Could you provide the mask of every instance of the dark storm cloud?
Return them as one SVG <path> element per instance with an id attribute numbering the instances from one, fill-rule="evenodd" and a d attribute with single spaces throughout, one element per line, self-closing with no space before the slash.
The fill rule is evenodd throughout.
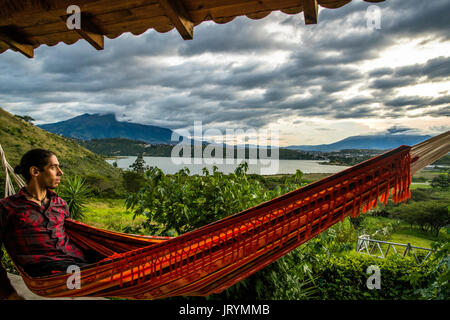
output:
<path id="1" fill-rule="evenodd" d="M 438 106 L 442 105 L 448 109 L 450 106 L 450 96 L 446 95 L 448 96 L 434 97 L 412 96 L 401 96 L 386 100 L 384 103 L 386 106 L 397 107 L 408 107 L 408 109 L 413 109 L 422 108 L 430 106 Z"/>
<path id="2" fill-rule="evenodd" d="M 391 75 L 394 73 L 394 69 L 392 68 L 381 68 L 377 69 L 370 71 L 368 75 L 370 78 L 375 77 L 381 77 L 387 75 Z"/>
<path id="3" fill-rule="evenodd" d="M 400 77 L 411 76 L 416 78 L 421 77 L 425 77 L 430 80 L 446 78 L 450 77 L 450 56 L 448 57 L 440 57 L 430 60 L 423 64 L 418 64 L 402 67 L 396 69 L 394 75 Z"/>
<path id="4" fill-rule="evenodd" d="M 428 115 L 438 117 L 450 117 L 450 108 L 448 107 L 446 108 L 441 108 L 437 110 L 429 112 Z"/>
<path id="5" fill-rule="evenodd" d="M 412 96 L 398 96 L 400 97 L 396 97 L 393 99 L 389 99 L 383 102 L 387 106 L 395 107 L 414 106 L 423 106 L 429 103 L 431 99 L 427 98 L 428 97 Z"/>
<path id="6" fill-rule="evenodd" d="M 396 126 L 391 127 L 386 130 L 386 133 L 393 134 L 403 134 L 407 132 L 410 132 L 415 130 L 414 128 L 410 128 L 396 125 Z"/>
<path id="7" fill-rule="evenodd" d="M 231 88 L 227 87 L 222 87 L 218 86 L 216 87 L 212 87 L 204 86 L 206 87 L 199 88 L 195 88 L 190 91 L 190 96 L 197 96 L 202 99 L 207 100 L 225 101 L 223 100 L 231 101 L 236 100 L 236 96 L 234 91 Z"/>
<path id="8" fill-rule="evenodd" d="M 345 110 L 340 110 L 336 112 L 335 111 L 334 117 L 337 119 L 361 118 L 369 118 L 376 117 L 377 113 L 372 109 L 367 107 L 358 107 L 354 108 L 349 108 Z"/>
<path id="9" fill-rule="evenodd" d="M 405 87 L 412 84 L 416 83 L 415 79 L 411 77 L 406 77 L 400 78 L 394 77 L 392 78 L 384 78 L 373 80 L 369 86 L 369 88 L 378 89 L 389 89 L 401 87 Z"/>
<path id="10" fill-rule="evenodd" d="M 416 37 L 419 35 L 431 35 L 436 38 L 443 40 L 448 40 L 450 36 L 449 30 L 450 26 L 449 12 L 450 12 L 450 1 L 433 1 L 409 0 L 407 1 L 386 1 L 386 3 L 379 5 L 392 11 L 392 19 L 383 19 L 383 23 L 386 24 L 386 28 L 395 35 L 402 36 Z"/>

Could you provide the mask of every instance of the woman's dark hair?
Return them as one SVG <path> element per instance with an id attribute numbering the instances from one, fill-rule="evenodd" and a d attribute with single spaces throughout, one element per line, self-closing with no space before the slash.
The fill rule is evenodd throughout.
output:
<path id="1" fill-rule="evenodd" d="M 56 155 L 52 151 L 41 149 L 34 149 L 29 151 L 22 156 L 20 164 L 13 169 L 16 174 L 20 174 L 24 177 L 27 182 L 31 179 L 30 171 L 30 167 L 35 166 L 42 172 L 44 168 L 48 163 L 49 159 L 52 155 Z"/>

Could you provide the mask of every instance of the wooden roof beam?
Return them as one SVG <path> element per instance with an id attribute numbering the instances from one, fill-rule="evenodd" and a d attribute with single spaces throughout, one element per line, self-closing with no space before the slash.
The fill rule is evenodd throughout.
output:
<path id="1" fill-rule="evenodd" d="M 33 58 L 34 56 L 34 47 L 28 43 L 24 43 L 24 41 L 21 41 L 17 39 L 13 39 L 10 35 L 6 34 L 7 33 L 0 32 L 0 40 L 11 48 L 12 50 L 17 51 L 29 58 Z"/>
<path id="2" fill-rule="evenodd" d="M 304 12 L 305 24 L 317 24 L 318 20 L 318 7 L 317 0 L 303 0 L 303 6 Z"/>
<path id="3" fill-rule="evenodd" d="M 184 40 L 193 40 L 193 34 L 194 24 L 183 4 L 181 0 L 159 0 L 160 4 L 169 18 Z"/>
<path id="4" fill-rule="evenodd" d="M 104 36 L 97 26 L 93 23 L 91 17 L 83 13 L 81 13 L 81 29 L 76 29 L 78 28 L 72 29 L 76 32 L 96 49 L 99 50 L 104 50 Z M 66 21 L 67 17 L 62 17 L 63 20 Z"/>

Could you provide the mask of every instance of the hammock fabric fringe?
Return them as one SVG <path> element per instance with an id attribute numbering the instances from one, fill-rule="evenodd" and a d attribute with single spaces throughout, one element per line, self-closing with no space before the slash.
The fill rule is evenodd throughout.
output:
<path id="1" fill-rule="evenodd" d="M 71 240 L 85 249 L 94 250 L 105 258 L 81 269 L 81 285 L 79 289 L 68 289 L 67 283 L 72 274 L 61 273 L 48 276 L 32 278 L 18 267 L 26 284 L 32 292 L 40 296 L 51 297 L 87 296 L 118 297 L 133 299 L 153 299 L 184 295 L 195 296 L 205 296 L 220 292 L 268 265 L 348 216 L 354 217 L 376 206 L 379 201 L 386 203 L 391 194 L 395 203 L 410 198 L 411 168 L 410 146 L 402 146 L 336 174 L 241 212 L 177 237 L 154 237 L 133 235 L 103 230 L 72 220 L 66 220 L 66 229 Z"/>

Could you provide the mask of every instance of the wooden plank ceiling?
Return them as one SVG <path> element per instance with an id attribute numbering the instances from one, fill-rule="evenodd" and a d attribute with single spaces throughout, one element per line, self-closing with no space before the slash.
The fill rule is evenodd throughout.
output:
<path id="1" fill-rule="evenodd" d="M 9 49 L 17 51 L 30 58 L 34 57 L 34 49 L 43 44 L 50 46 L 63 42 L 69 45 L 74 43 L 81 39 L 88 41 L 96 50 L 102 50 L 104 46 L 104 36 L 113 39 L 126 32 L 130 32 L 135 35 L 139 35 L 152 28 L 159 32 L 167 32 L 175 28 L 184 40 L 193 39 L 195 26 L 205 21 L 213 21 L 217 23 L 228 23 L 238 16 L 246 16 L 252 19 L 260 19 L 265 17 L 273 11 L 281 11 L 287 14 L 297 14 L 303 12 L 306 24 L 317 24 L 318 6 L 330 9 L 336 9 L 352 1 L 350 0 L 0 0 L 0 54 Z M 67 26 L 66 22 L 73 12 L 67 10 L 72 4 L 79 7 L 81 11 L 81 28 L 70 30 Z M 385 0 L 363 0 L 367 2 L 381 2 Z"/>

